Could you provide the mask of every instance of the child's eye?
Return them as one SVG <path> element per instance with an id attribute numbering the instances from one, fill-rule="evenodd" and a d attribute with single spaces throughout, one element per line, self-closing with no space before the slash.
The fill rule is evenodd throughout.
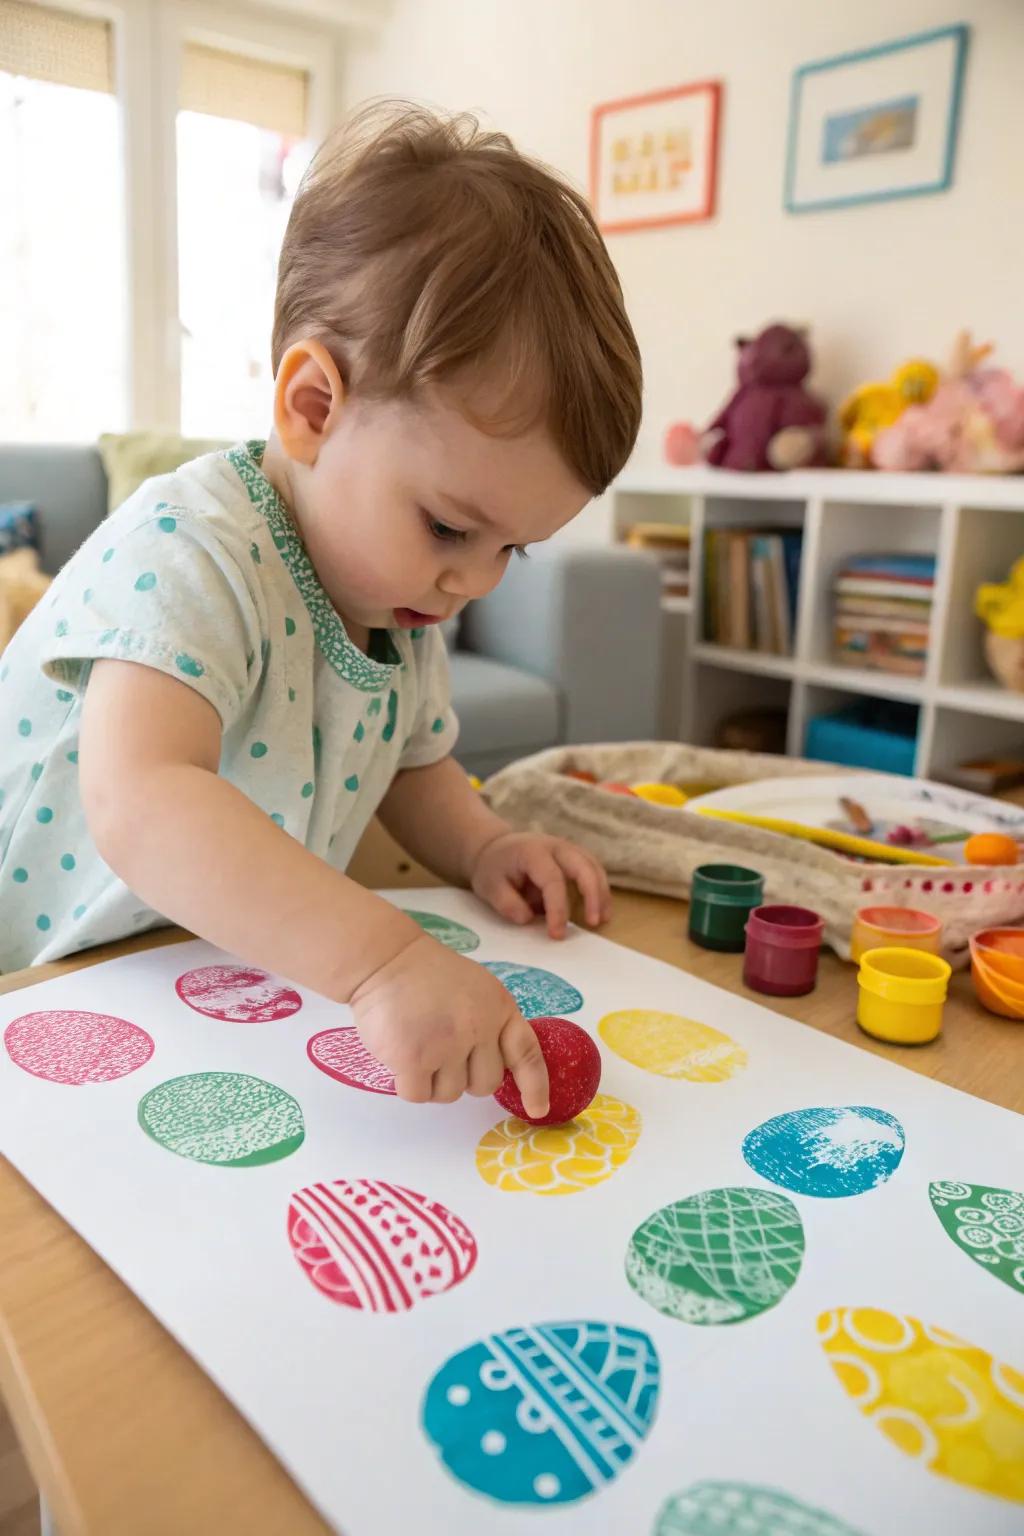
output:
<path id="1" fill-rule="evenodd" d="M 518 558 L 523 559 L 529 558 L 528 551 L 525 546 L 519 545 L 511 545 L 505 547 L 507 553 L 514 553 Z"/>
<path id="2" fill-rule="evenodd" d="M 434 538 L 447 542 L 460 542 L 466 538 L 465 531 L 456 529 L 425 513 L 426 520 L 429 531 Z"/>

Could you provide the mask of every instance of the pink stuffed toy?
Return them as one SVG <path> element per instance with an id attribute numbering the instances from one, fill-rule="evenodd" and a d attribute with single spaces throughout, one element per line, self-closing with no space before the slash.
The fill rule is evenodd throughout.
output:
<path id="1" fill-rule="evenodd" d="M 957 338 L 949 371 L 928 403 L 909 408 L 894 425 L 878 434 L 872 447 L 872 461 L 878 469 L 901 471 L 940 471 L 958 473 L 1012 473 L 1024 469 L 1024 390 L 1007 370 L 980 366 L 991 350 L 990 346 L 973 347 L 966 331 Z"/>
<path id="2" fill-rule="evenodd" d="M 700 440 L 689 426 L 680 422 L 669 428 L 665 444 L 666 456 L 674 463 L 694 463 L 700 450 L 709 464 L 725 468 L 748 471 L 791 468 L 824 461 L 826 406 L 803 386 L 812 364 L 804 333 L 782 324 L 772 324 L 752 340 L 737 338 L 739 386 Z"/>

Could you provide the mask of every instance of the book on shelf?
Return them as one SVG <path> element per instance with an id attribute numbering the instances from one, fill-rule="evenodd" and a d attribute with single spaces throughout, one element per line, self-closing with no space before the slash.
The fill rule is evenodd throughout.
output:
<path id="1" fill-rule="evenodd" d="M 802 543 L 801 530 L 739 527 L 707 529 L 704 541 L 704 639 L 731 648 L 770 654 L 789 654 L 793 645 Z"/>
<path id="2" fill-rule="evenodd" d="M 848 557 L 834 578 L 834 652 L 837 662 L 908 676 L 923 676 L 927 663 L 935 565 L 935 556 L 880 553 Z"/>
<path id="3" fill-rule="evenodd" d="M 629 547 L 644 550 L 654 555 L 661 568 L 662 594 L 666 597 L 687 597 L 690 591 L 690 529 L 685 525 L 662 523 L 639 523 L 631 526 L 626 535 L 626 542 Z"/>

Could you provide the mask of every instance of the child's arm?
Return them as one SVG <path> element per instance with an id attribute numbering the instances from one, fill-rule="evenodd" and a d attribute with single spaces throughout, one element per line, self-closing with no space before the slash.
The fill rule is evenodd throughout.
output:
<path id="1" fill-rule="evenodd" d="M 566 840 L 535 833 L 518 833 L 492 811 L 473 788 L 462 770 L 450 757 L 424 768 L 408 769 L 398 774 L 379 808 L 380 820 L 408 853 L 447 880 L 467 885 L 510 921 L 528 924 L 537 912 L 544 911 L 551 937 L 564 938 L 569 912 L 568 881 L 575 882 L 583 898 L 586 920 L 592 927 L 611 918 L 611 898 L 606 873 L 594 857 Z"/>
<path id="2" fill-rule="evenodd" d="M 222 731 L 217 713 L 196 691 L 153 669 L 125 661 L 95 662 L 88 684 L 80 742 L 81 793 L 90 831 L 103 860 L 151 907 L 218 946 L 341 1002 L 351 1002 L 365 1043 L 395 1072 L 398 1091 L 405 1098 L 451 1100 L 464 1091 L 492 1092 L 507 1064 L 539 1113 L 546 1112 L 547 1080 L 535 1035 L 490 973 L 428 939 L 412 919 L 330 867 L 277 826 L 237 788 L 218 776 Z"/>

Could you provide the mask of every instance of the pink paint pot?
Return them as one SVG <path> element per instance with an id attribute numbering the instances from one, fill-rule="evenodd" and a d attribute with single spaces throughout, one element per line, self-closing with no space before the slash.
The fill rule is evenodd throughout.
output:
<path id="1" fill-rule="evenodd" d="M 816 984 L 818 962 L 824 927 L 824 921 L 813 910 L 793 905 L 765 905 L 752 910 L 747 922 L 744 968 L 744 985 L 761 993 L 780 996 L 798 996 L 810 992 Z"/>

